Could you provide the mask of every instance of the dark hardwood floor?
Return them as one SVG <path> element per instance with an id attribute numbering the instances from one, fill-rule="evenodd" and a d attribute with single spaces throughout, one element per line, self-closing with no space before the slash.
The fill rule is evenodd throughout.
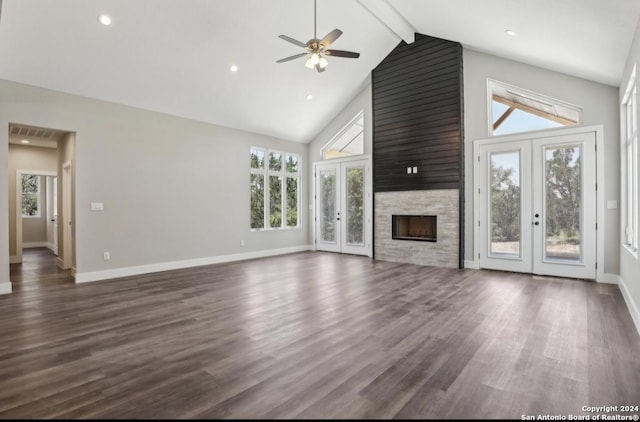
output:
<path id="1" fill-rule="evenodd" d="M 640 405 L 640 340 L 617 286 L 581 281 L 486 271 L 456 270 L 374 261 L 364 257 L 312 252 L 76 285 L 51 268 L 51 272 L 36 270 L 45 282 L 27 281 L 27 269 L 22 269 L 22 288 L 13 294 L 0 297 L 0 418 L 519 418 L 523 415 L 582 415 L 582 406 Z"/>
<path id="2" fill-rule="evenodd" d="M 46 287 L 70 284 L 74 284 L 74 281 L 69 270 L 62 270 L 57 267 L 56 260 L 56 255 L 48 248 L 43 247 L 41 248 L 27 248 L 23 250 L 23 262 L 20 264 L 10 264 L 10 276 L 13 291 L 40 289 Z"/>

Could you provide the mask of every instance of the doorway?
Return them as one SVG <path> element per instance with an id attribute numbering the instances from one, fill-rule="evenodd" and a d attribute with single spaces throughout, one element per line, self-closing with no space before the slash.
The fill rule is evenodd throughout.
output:
<path id="1" fill-rule="evenodd" d="M 66 131 L 14 123 L 10 123 L 8 144 L 9 194 L 9 242 L 10 280 L 14 283 L 14 289 L 19 287 L 21 281 L 45 282 L 50 275 L 45 274 L 52 262 L 61 269 L 73 269 L 59 274 L 71 274 L 75 266 L 74 230 L 72 225 L 63 231 L 62 221 L 72 222 L 74 217 L 75 199 L 74 163 L 75 151 L 75 133 Z M 33 236 L 35 222 L 39 223 L 39 237 Z"/>
<path id="2" fill-rule="evenodd" d="M 33 247 L 47 247 L 56 253 L 50 235 L 53 235 L 53 229 L 50 223 L 50 218 L 52 207 L 52 194 L 49 180 L 58 174 L 54 171 L 32 170 L 16 170 L 16 177 L 15 197 L 16 209 L 15 229 L 16 233 L 16 253 L 13 259 L 14 263 L 22 262 L 24 248 Z"/>
<path id="3" fill-rule="evenodd" d="M 475 142 L 478 215 L 477 236 L 480 268 L 577 278 L 596 279 L 596 132 L 586 132 L 520 139 L 485 140 Z"/>
<path id="4" fill-rule="evenodd" d="M 315 215 L 314 236 L 317 250 L 333 252 L 372 256 L 371 238 L 372 234 L 371 158 L 361 158 L 355 159 L 334 160 L 314 164 L 315 195 Z"/>

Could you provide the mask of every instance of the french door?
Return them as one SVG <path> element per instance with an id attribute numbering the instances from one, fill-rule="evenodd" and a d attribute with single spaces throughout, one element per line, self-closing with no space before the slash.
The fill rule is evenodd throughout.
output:
<path id="1" fill-rule="evenodd" d="M 479 249 L 480 267 L 492 269 L 568 277 L 596 279 L 596 178 L 595 133 L 589 132 L 525 140 L 476 145 L 479 182 L 478 194 L 479 206 Z"/>
<path id="2" fill-rule="evenodd" d="M 318 250 L 371 256 L 371 200 L 370 161 L 369 158 L 327 163 L 318 163 L 314 164 L 315 184 L 315 229 L 316 249 Z"/>

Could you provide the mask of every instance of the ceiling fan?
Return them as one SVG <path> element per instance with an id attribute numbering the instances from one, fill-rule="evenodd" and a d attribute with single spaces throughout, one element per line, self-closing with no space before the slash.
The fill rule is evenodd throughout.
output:
<path id="1" fill-rule="evenodd" d="M 317 11 L 316 0 L 314 0 L 314 38 L 304 43 L 285 35 L 279 35 L 280 38 L 305 49 L 305 52 L 277 60 L 277 64 L 303 57 L 308 57 L 305 66 L 312 69 L 314 68 L 319 72 L 324 72 L 325 68 L 328 64 L 325 56 L 349 58 L 358 58 L 360 54 L 355 52 L 340 50 L 328 49 L 329 46 L 342 35 L 342 30 L 335 29 L 329 33 L 322 39 L 318 39 L 316 31 L 317 21 Z"/>

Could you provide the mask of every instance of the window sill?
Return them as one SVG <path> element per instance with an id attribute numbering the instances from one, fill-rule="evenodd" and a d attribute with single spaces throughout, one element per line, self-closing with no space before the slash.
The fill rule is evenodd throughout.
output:
<path id="1" fill-rule="evenodd" d="M 638 258 L 638 252 L 637 248 L 635 251 L 631 246 L 624 244 L 623 243 L 623 248 L 626 249 L 629 254 L 637 260 Z"/>
<path id="2" fill-rule="evenodd" d="M 22 214 L 22 218 L 25 219 L 36 219 L 43 218 L 39 215 L 27 216 L 23 215 Z"/>
<path id="3" fill-rule="evenodd" d="M 272 228 L 266 228 L 254 229 L 250 229 L 251 232 L 265 232 L 284 231 L 298 230 L 300 229 L 299 225 L 298 227 L 292 227 Z"/>

